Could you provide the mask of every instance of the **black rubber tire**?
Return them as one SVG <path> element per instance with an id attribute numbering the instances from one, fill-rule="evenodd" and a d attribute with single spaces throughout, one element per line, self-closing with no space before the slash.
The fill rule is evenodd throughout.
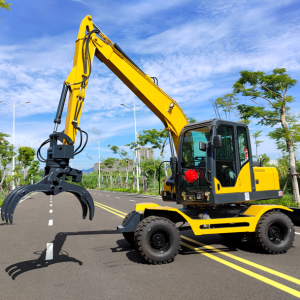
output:
<path id="1" fill-rule="evenodd" d="M 125 239 L 131 246 L 135 247 L 134 238 L 134 232 L 124 232 L 123 235 Z M 122 223 L 123 226 L 124 224 L 130 217 L 135 211 L 130 212 L 123 220 Z"/>
<path id="2" fill-rule="evenodd" d="M 263 215 L 258 222 L 256 230 L 253 235 L 254 241 L 258 247 L 261 252 L 269 254 L 279 254 L 286 253 L 288 249 L 292 247 L 295 236 L 295 231 L 294 226 L 290 218 L 286 215 L 278 211 L 272 211 Z"/>
<path id="3" fill-rule="evenodd" d="M 137 227 L 134 236 L 135 243 L 135 247 L 148 263 L 155 264 L 164 264 L 169 263 L 174 261 L 175 257 L 179 252 L 181 245 L 181 238 L 179 230 L 173 222 L 166 218 L 153 216 L 150 216 L 141 221 Z"/>

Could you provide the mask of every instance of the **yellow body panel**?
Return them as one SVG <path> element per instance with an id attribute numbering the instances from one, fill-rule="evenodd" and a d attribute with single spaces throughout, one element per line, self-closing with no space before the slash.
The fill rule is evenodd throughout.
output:
<path id="1" fill-rule="evenodd" d="M 253 168 L 254 174 L 256 191 L 276 190 L 280 189 L 278 172 L 276 168 L 274 167 L 255 167 Z M 257 182 L 258 179 L 258 184 Z"/>
<path id="2" fill-rule="evenodd" d="M 179 214 L 188 222 L 192 229 L 195 235 L 216 234 L 228 233 L 245 232 L 255 232 L 257 224 L 259 220 L 263 214 L 270 210 L 276 209 L 280 209 L 289 211 L 293 210 L 280 205 L 253 205 L 248 208 L 244 213 L 244 217 L 229 218 L 209 219 L 193 219 L 189 217 L 185 214 L 176 208 L 165 206 L 162 207 L 158 206 L 155 207 L 151 206 L 147 207 L 147 203 L 143 203 L 143 210 L 149 209 L 152 211 L 166 211 L 175 212 Z M 211 225 L 216 224 L 231 224 L 234 223 L 248 223 L 248 226 L 220 228 L 200 228 L 201 225 L 205 225 L 207 224 Z M 137 204 L 136 211 L 140 211 Z M 149 205 L 153 205 L 152 203 Z"/>
<path id="3" fill-rule="evenodd" d="M 233 187 L 222 187 L 221 184 L 217 178 L 214 178 L 215 192 L 217 194 L 235 193 L 246 192 L 251 192 L 251 182 L 250 169 L 250 165 L 248 162 L 241 170 L 238 177 L 236 181 L 236 185 Z M 220 187 L 220 189 L 218 189 L 218 184 Z"/>
<path id="4" fill-rule="evenodd" d="M 150 208 L 159 207 L 161 206 L 155 203 L 138 203 L 140 204 L 136 204 L 136 211 L 140 211 L 144 212 L 145 208 Z"/>

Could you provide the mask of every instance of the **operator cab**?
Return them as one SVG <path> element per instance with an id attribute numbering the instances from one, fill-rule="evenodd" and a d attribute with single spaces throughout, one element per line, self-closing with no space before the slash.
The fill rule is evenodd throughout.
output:
<path id="1" fill-rule="evenodd" d="M 178 189 L 180 202 L 202 202 L 206 203 L 227 202 L 238 202 L 226 197 L 222 199 L 221 194 L 232 193 L 241 191 L 240 186 L 237 182 L 238 177 L 244 167 L 243 178 L 243 186 L 247 192 L 252 192 L 252 180 L 254 182 L 253 172 L 252 167 L 250 173 L 250 162 L 252 162 L 249 133 L 247 125 L 242 123 L 233 122 L 217 119 L 212 119 L 205 121 L 186 125 L 181 131 L 178 158 Z"/>

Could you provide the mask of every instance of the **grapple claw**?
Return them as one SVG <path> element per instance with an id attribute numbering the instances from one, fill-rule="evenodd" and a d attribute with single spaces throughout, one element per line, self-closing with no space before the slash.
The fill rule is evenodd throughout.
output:
<path id="1" fill-rule="evenodd" d="M 69 160 L 74 157 L 74 143 L 71 138 L 62 132 L 58 132 L 54 131 L 49 137 L 49 140 L 43 143 L 40 148 L 46 143 L 50 141 L 50 147 L 48 148 L 46 164 L 43 178 L 38 182 L 32 185 L 22 186 L 14 190 L 8 194 L 3 203 L 1 211 L 1 216 L 2 220 L 13 222 L 13 215 L 16 207 L 22 198 L 32 192 L 42 192 L 47 195 L 56 195 L 66 191 L 76 196 L 80 203 L 82 208 L 82 216 L 85 220 L 89 210 L 89 219 L 92 220 L 94 215 L 94 202 L 89 192 L 80 186 L 68 183 L 66 180 L 72 180 L 72 182 L 81 182 L 82 178 L 82 172 L 78 170 L 69 167 Z M 37 155 L 41 157 L 39 148 Z M 62 142 L 64 144 L 58 144 L 58 141 Z M 76 127 L 77 131 L 82 129 Z"/>
<path id="2" fill-rule="evenodd" d="M 67 192 L 71 193 L 76 196 L 80 203 L 82 208 L 82 216 L 85 220 L 89 209 L 89 219 L 92 220 L 94 215 L 94 205 L 93 200 L 90 194 L 85 189 L 80 186 L 68 183 L 61 178 L 61 174 L 63 174 L 65 170 L 63 169 L 56 169 L 49 175 L 45 176 L 42 180 L 35 184 L 20 187 L 11 192 L 5 199 L 1 210 L 1 214 L 2 220 L 13 222 L 13 215 L 16 207 L 22 198 L 30 193 L 35 192 L 42 192 L 48 195 L 55 195 L 59 194 L 63 192 Z"/>
<path id="3" fill-rule="evenodd" d="M 15 194 L 24 187 L 22 186 L 20 187 L 19 187 L 9 193 L 4 200 L 2 204 L 1 211 L 1 217 L 4 222 L 4 218 L 5 219 L 7 223 L 8 221 L 5 216 L 7 215 L 5 213 L 7 205 L 8 204 L 10 203 L 10 199 L 12 199 Z"/>
<path id="4" fill-rule="evenodd" d="M 88 209 L 88 207 L 86 201 L 81 197 L 79 197 L 81 196 L 75 193 L 71 192 L 69 192 L 72 194 L 78 199 L 81 205 L 82 209 L 82 218 L 85 219 L 87 215 Z"/>

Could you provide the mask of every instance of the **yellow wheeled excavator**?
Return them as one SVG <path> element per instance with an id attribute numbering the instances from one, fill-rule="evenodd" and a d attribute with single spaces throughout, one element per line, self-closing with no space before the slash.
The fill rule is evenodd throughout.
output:
<path id="1" fill-rule="evenodd" d="M 54 195 L 64 192 L 69 192 L 75 195 L 81 204 L 84 218 L 89 214 L 91 221 L 94 214 L 94 205 L 92 197 L 86 189 L 68 182 L 80 182 L 82 178 L 82 171 L 70 167 L 69 160 L 84 149 L 88 139 L 87 133 L 79 127 L 80 119 L 90 76 L 94 55 L 102 62 L 161 120 L 169 134 L 171 154 L 170 162 L 172 174 L 165 182 L 161 193 L 163 201 L 171 201 L 183 206 L 178 208 L 150 203 L 136 204 L 136 210 L 127 215 L 118 229 L 124 236 L 149 263 L 156 264 L 167 263 L 173 261 L 181 246 L 180 231 L 191 229 L 195 235 L 218 234 L 237 237 L 242 236 L 251 238 L 261 250 L 267 253 L 284 253 L 291 247 L 294 239 L 294 226 L 287 214 L 291 209 L 278 205 L 256 205 L 252 203 L 257 200 L 281 198 L 282 193 L 276 168 L 265 167 L 253 160 L 248 125 L 217 119 L 213 119 L 190 124 L 180 106 L 158 86 L 157 78 L 148 76 L 132 61 L 118 45 L 113 43 L 92 21 L 92 16 L 86 16 L 81 23 L 76 43 L 73 67 L 68 77 L 64 82 L 56 116 L 54 131 L 38 150 L 39 159 L 46 163 L 42 180 L 33 185 L 19 187 L 10 193 L 4 201 L 1 214 L 3 220 L 12 222 L 14 211 L 20 199 L 30 192 L 39 191 L 49 195 Z M 61 122 L 62 114 L 68 92 L 69 94 L 68 106 L 64 132 L 58 132 L 58 126 Z M 45 160 L 41 155 L 41 147 L 50 143 Z M 81 136 L 79 147 L 73 149 L 77 133 Z"/>

